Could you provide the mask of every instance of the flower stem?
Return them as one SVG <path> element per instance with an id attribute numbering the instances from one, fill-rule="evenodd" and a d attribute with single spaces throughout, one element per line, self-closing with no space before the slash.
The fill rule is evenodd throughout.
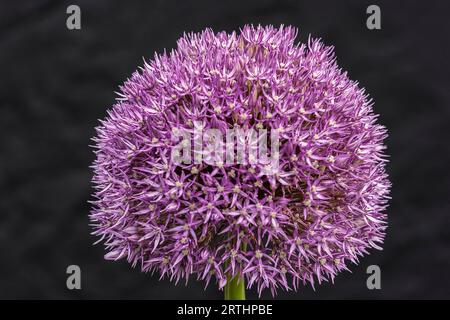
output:
<path id="1" fill-rule="evenodd" d="M 225 300 L 245 300 L 245 284 L 244 277 L 242 277 L 238 274 L 234 276 L 233 277 L 229 276 L 228 281 L 224 288 L 225 292 Z"/>

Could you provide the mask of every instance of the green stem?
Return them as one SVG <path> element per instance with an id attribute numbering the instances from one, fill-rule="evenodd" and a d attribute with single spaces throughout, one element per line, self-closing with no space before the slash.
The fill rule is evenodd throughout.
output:
<path id="1" fill-rule="evenodd" d="M 233 277 L 229 276 L 228 281 L 224 288 L 225 292 L 225 300 L 245 300 L 245 283 L 244 278 L 238 274 Z"/>

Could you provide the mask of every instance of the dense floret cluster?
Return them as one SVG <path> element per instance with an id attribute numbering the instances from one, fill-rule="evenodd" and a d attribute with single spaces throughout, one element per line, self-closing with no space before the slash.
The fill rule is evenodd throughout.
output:
<path id="1" fill-rule="evenodd" d="M 279 287 L 296 290 L 302 284 L 331 279 L 371 248 L 381 249 L 386 223 L 385 211 L 390 187 L 384 167 L 386 162 L 383 140 L 387 135 L 384 127 L 378 124 L 370 101 L 364 91 L 337 66 L 332 47 L 325 46 L 318 40 L 309 39 L 308 44 L 294 43 L 297 31 L 290 27 L 260 27 L 246 26 L 238 33 L 214 32 L 208 29 L 200 33 L 184 35 L 170 54 L 156 55 L 120 87 L 119 98 L 99 127 L 95 138 L 94 193 L 93 209 L 90 216 L 94 230 L 107 249 L 106 259 L 117 260 L 125 257 L 133 266 L 138 265 L 145 271 L 155 271 L 176 281 L 191 275 L 208 283 L 213 279 L 222 289 L 230 275 L 244 275 L 248 287 L 255 285 L 259 292 L 268 287 L 274 294 Z M 196 123 L 202 123 L 203 129 L 217 129 L 222 132 L 237 127 L 276 130 L 280 141 L 278 171 L 271 175 L 264 174 L 264 165 L 259 163 L 173 163 L 171 153 L 180 140 L 174 139 L 174 131 L 192 132 Z"/>

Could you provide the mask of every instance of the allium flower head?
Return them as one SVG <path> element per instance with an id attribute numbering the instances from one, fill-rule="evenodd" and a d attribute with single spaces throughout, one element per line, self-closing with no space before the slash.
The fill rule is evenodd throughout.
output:
<path id="1" fill-rule="evenodd" d="M 295 44 L 296 29 L 282 26 L 278 28 L 245 26 L 240 33 L 215 33 L 209 29 L 197 34 L 184 35 L 170 54 L 157 55 L 131 76 L 120 89 L 119 97 L 106 118 L 97 129 L 94 170 L 95 199 L 91 219 L 95 232 L 106 245 L 106 259 L 115 260 L 125 258 L 133 265 L 176 281 L 193 276 L 206 282 L 215 281 L 221 289 L 227 282 L 227 275 L 244 275 L 248 287 L 256 286 L 259 292 L 268 287 L 274 295 L 278 287 L 297 290 L 301 284 L 330 280 L 371 248 L 381 249 L 386 225 L 386 216 L 383 212 L 386 207 L 390 185 L 385 172 L 384 140 L 387 131 L 376 122 L 371 103 L 364 91 L 337 66 L 332 47 L 324 46 L 319 40 L 309 39 L 307 44 Z M 254 128 L 277 132 L 279 137 L 278 168 L 274 174 L 265 174 L 266 164 L 246 162 L 242 163 L 175 163 L 170 155 L 180 142 L 174 132 L 193 132 L 199 122 L 203 129 L 217 129 L 225 136 L 226 131 L 238 127 L 244 129 Z"/>

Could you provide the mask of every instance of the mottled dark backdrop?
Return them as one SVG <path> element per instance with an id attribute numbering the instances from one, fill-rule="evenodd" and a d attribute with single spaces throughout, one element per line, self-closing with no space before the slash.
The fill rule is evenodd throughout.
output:
<path id="1" fill-rule="evenodd" d="M 286 24 L 300 27 L 300 40 L 305 41 L 309 33 L 335 45 L 339 64 L 364 86 L 375 101 L 375 110 L 390 133 L 388 144 L 391 161 L 388 168 L 393 184 L 388 233 L 384 252 L 374 252 L 351 271 L 338 275 L 334 285 L 324 284 L 315 291 L 308 287 L 297 293 L 281 293 L 278 298 L 450 298 L 450 261 L 449 150 L 447 142 L 450 131 L 449 81 L 449 7 L 446 1 L 374 1 L 382 10 L 382 30 L 370 31 L 365 27 L 367 1 L 203 1 L 146 1 L 141 3 L 130 1 L 34 1 L 2 1 L 0 11 L 0 298 L 221 298 L 222 294 L 212 287 L 204 291 L 201 283 L 194 282 L 177 286 L 130 268 L 125 262 L 108 262 L 103 260 L 103 247 L 94 245 L 88 222 L 92 153 L 88 146 L 98 119 L 105 117 L 106 109 L 113 103 L 118 86 L 142 63 L 142 57 L 151 58 L 154 52 L 172 48 L 184 31 L 199 31 L 208 26 L 216 30 L 235 30 L 247 23 Z M 82 12 L 82 30 L 69 32 L 66 27 L 66 8 L 71 3 L 80 5 Z M 69 291 L 66 287 L 66 266 L 78 264 L 82 271 L 82 291 Z M 369 291 L 366 287 L 366 267 L 377 263 L 382 269 L 382 290 Z"/>

